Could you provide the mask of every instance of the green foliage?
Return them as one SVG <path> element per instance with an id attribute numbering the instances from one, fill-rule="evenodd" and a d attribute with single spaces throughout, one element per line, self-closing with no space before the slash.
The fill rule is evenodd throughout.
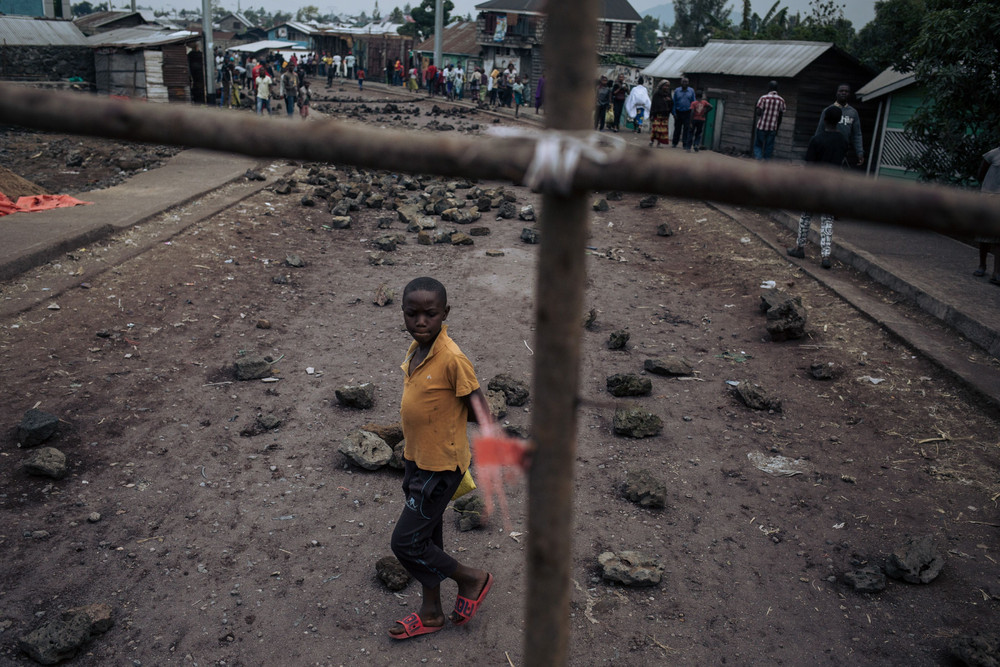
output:
<path id="1" fill-rule="evenodd" d="M 728 0 L 674 0 L 675 22 L 670 31 L 671 42 L 679 46 L 703 46 L 715 33 L 722 33 L 730 29 L 732 24 L 730 19 L 731 9 L 726 7 Z"/>
<path id="2" fill-rule="evenodd" d="M 398 34 L 409 36 L 419 40 L 427 39 L 434 33 L 435 21 L 435 0 L 422 0 L 421 4 L 410 11 L 410 15 L 414 22 L 405 24 L 398 29 Z M 447 25 L 450 19 L 450 15 L 454 8 L 453 0 L 443 0 L 443 25 Z"/>
<path id="3" fill-rule="evenodd" d="M 903 54 L 909 52 L 911 43 L 919 33 L 922 17 L 926 10 L 926 0 L 877 0 L 875 4 L 875 18 L 859 31 L 852 52 L 862 62 L 876 71 L 881 71 L 888 67 Z M 913 66 L 908 63 L 906 71 Z"/>
<path id="4" fill-rule="evenodd" d="M 615 53 L 602 55 L 600 58 L 600 64 L 604 66 L 615 66 L 617 65 L 629 67 L 635 67 L 635 63 L 629 58 L 623 54 Z"/>
<path id="5" fill-rule="evenodd" d="M 88 15 L 98 11 L 108 11 L 108 6 L 106 2 L 95 5 L 86 0 L 80 1 L 82 2 L 72 4 L 71 7 L 72 15 L 78 17 Z"/>
<path id="6" fill-rule="evenodd" d="M 907 137 L 922 143 L 924 151 L 907 161 L 907 167 L 918 171 L 922 179 L 968 186 L 974 181 L 982 154 L 1000 145 L 1000 57 L 996 37 L 1000 32 L 1000 17 L 995 0 L 927 0 L 927 12 L 922 21 L 919 32 L 907 51 L 899 54 L 891 64 L 899 71 L 913 70 L 918 82 L 924 84 L 926 91 L 924 102 L 906 125 Z"/>
<path id="7" fill-rule="evenodd" d="M 405 20 L 404 13 L 399 7 L 395 7 L 388 16 L 388 20 L 393 23 L 397 23 L 402 24 Z"/>
<path id="8" fill-rule="evenodd" d="M 646 15 L 636 29 L 636 51 L 640 53 L 657 53 L 657 32 L 660 28 L 660 21 L 652 16 Z"/>
<path id="9" fill-rule="evenodd" d="M 316 20 L 319 18 L 320 14 L 319 8 L 313 5 L 307 5 L 298 9 L 295 16 L 295 20 L 299 22 L 306 22 Z"/>

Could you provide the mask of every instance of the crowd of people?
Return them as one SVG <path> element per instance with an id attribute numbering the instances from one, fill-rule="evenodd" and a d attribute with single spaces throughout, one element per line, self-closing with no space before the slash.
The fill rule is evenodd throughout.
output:
<path id="1" fill-rule="evenodd" d="M 707 116 L 713 107 L 704 97 L 703 92 L 692 89 L 687 78 L 683 77 L 679 86 L 671 92 L 669 79 L 659 82 L 651 96 L 644 77 L 639 76 L 635 84 L 630 86 L 623 73 L 618 75 L 613 85 L 605 74 L 597 80 L 596 89 L 595 130 L 617 132 L 621 131 L 623 115 L 626 120 L 626 129 L 630 123 L 632 132 L 641 134 L 648 118 L 650 138 L 649 147 L 671 144 L 675 147 L 681 144 L 686 152 L 701 150 Z M 671 140 L 669 129 L 671 118 L 674 122 L 673 136 Z"/>

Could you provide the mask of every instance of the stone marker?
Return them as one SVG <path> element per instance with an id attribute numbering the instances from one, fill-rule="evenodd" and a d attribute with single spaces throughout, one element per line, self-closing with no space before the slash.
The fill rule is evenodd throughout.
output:
<path id="1" fill-rule="evenodd" d="M 529 388 L 527 383 L 516 379 L 506 374 L 498 374 L 488 382 L 488 388 L 495 391 L 503 392 L 508 406 L 520 406 L 527 402 L 529 395 Z"/>
<path id="2" fill-rule="evenodd" d="M 621 492 L 625 498 L 643 507 L 659 509 L 665 507 L 666 499 L 666 485 L 659 480 L 648 470 L 641 469 L 636 471 L 627 473 L 625 481 L 621 487 Z"/>
<path id="3" fill-rule="evenodd" d="M 611 552 L 605 552 L 599 555 L 598 560 L 602 570 L 602 577 L 607 580 L 619 582 L 627 586 L 641 587 L 656 586 L 661 582 L 664 570 L 664 566 L 653 556 L 637 551 L 628 550 L 617 553 Z"/>
<path id="4" fill-rule="evenodd" d="M 393 450 L 379 437 L 373 433 L 357 429 L 346 436 L 337 450 L 360 467 L 369 470 L 376 470 L 388 464 L 393 454 Z"/>
<path id="5" fill-rule="evenodd" d="M 944 556 L 936 546 L 933 535 L 926 535 L 919 537 L 911 537 L 891 552 L 885 566 L 886 574 L 891 577 L 912 583 L 930 583 L 939 575 L 945 563 Z"/>
<path id="6" fill-rule="evenodd" d="M 357 409 L 368 409 L 374 406 L 375 398 L 375 386 L 371 383 L 364 383 L 360 385 L 344 386 L 336 390 L 335 394 L 338 401 L 342 406 Z"/>
<path id="7" fill-rule="evenodd" d="M 651 379 L 634 374 L 614 374 L 606 378 L 606 386 L 609 393 L 614 397 L 643 396 L 650 395 L 652 391 L 652 384 Z"/>
<path id="8" fill-rule="evenodd" d="M 28 454 L 23 463 L 23 468 L 26 473 L 31 475 L 49 477 L 55 479 L 62 479 L 67 475 L 68 471 L 65 454 L 53 447 L 41 447 Z"/>
<path id="9" fill-rule="evenodd" d="M 633 406 L 634 407 L 617 408 L 613 420 L 613 430 L 615 434 L 628 437 L 639 438 L 651 437 L 657 435 L 662 431 L 663 425 L 661 418 L 649 412 Z"/>
<path id="10" fill-rule="evenodd" d="M 647 359 L 644 363 L 644 370 L 656 375 L 667 376 L 689 376 L 693 374 L 693 368 L 690 363 L 681 357 L 673 356 L 669 356 L 661 359 Z"/>
<path id="11" fill-rule="evenodd" d="M 55 433 L 59 424 L 58 416 L 33 408 L 26 411 L 17 430 L 17 440 L 24 447 L 33 447 L 51 438 Z"/>
<path id="12" fill-rule="evenodd" d="M 394 556 L 386 556 L 377 561 L 376 566 L 376 571 L 378 579 L 391 591 L 399 591 L 405 589 L 410 582 L 412 578 L 408 572 L 399 562 Z"/>

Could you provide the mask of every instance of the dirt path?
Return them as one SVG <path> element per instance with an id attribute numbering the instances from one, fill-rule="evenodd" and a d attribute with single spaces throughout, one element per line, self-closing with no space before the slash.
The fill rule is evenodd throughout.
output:
<path id="1" fill-rule="evenodd" d="M 372 301 L 381 284 L 398 292 L 411 277 L 433 274 L 449 287 L 450 332 L 474 362 L 482 383 L 502 372 L 530 382 L 533 365 L 533 282 L 537 247 L 520 240 L 525 221 L 496 219 L 495 208 L 469 227 L 437 221 L 439 229 L 487 227 L 471 246 L 420 245 L 392 211 L 360 207 L 349 229 L 332 229 L 325 199 L 305 207 L 300 200 L 323 186 L 305 184 L 314 165 L 299 165 L 294 192 L 283 196 L 269 189 L 118 266 L 30 312 L 0 321 L 1 416 L 9 430 L 0 453 L 0 543 L 3 553 L 0 659 L 25 664 L 16 639 L 66 608 L 105 601 L 115 610 L 116 626 L 92 642 L 73 664 L 311 665 L 522 664 L 526 492 L 512 490 L 513 536 L 496 523 L 462 534 L 447 521 L 445 543 L 456 556 L 494 572 L 497 582 L 481 614 L 470 625 L 404 643 L 390 641 L 385 630 L 419 604 L 418 585 L 391 593 L 374 576 L 403 503 L 398 471 L 367 472 L 348 463 L 336 448 L 349 432 L 367 423 L 398 421 L 401 356 L 408 342 L 396 302 L 378 307 Z M 729 217 L 704 203 L 670 200 L 639 209 L 639 195 L 627 195 L 591 217 L 587 302 L 597 320 L 584 334 L 574 523 L 572 664 L 946 664 L 954 637 L 993 629 L 1000 592 L 997 560 L 998 422 L 943 374 L 795 268 Z M 631 400 L 663 419 L 663 434 L 645 439 L 622 438 L 611 431 L 615 400 L 605 388 L 608 375 L 642 372 L 644 360 L 671 355 L 688 359 L 695 373 L 686 379 L 651 376 L 653 394 Z M 879 565 L 906 537 L 933 534 L 947 564 L 929 586 L 890 581 L 882 593 L 856 594 L 842 576 L 866 564 Z M 63 419 L 51 445 L 67 453 L 69 474 L 59 482 L 25 474 L 13 430 L 34 405 Z M 760 309 L 760 284 L 766 280 L 803 301 L 809 316 L 806 339 L 770 343 Z M 436 118 L 378 104 L 318 100 L 315 107 L 378 124 L 449 122 L 473 134 L 493 122 L 483 114 Z M 636 590 L 601 580 L 597 557 L 602 551 L 650 552 L 664 564 L 663 582 Z M 43 291 L 59 276 L 92 266 L 91 248 L 1 286 L 2 294 Z M 664 510 L 641 509 L 618 492 L 627 472 L 645 468 L 668 487 Z M 228 368 L 252 352 L 276 358 L 276 382 L 236 382 Z M 781 411 L 751 411 L 738 401 L 726 381 L 755 382 L 781 401 Z M 335 389 L 365 382 L 377 386 L 375 407 L 361 412 L 338 406 Z M 382 175 L 317 165 L 312 175 L 387 191 Z M 750 453 L 801 459 L 805 474 L 770 476 L 747 460 Z M 371 240 L 391 232 L 406 238 L 396 250 L 376 256 Z M 280 418 L 278 429 L 245 438 L 260 413 Z M 505 416 L 509 424 L 529 428 L 531 400 Z M 608 336 L 621 329 L 631 334 L 626 351 L 608 349 Z M 813 363 L 831 365 L 834 380 L 814 380 L 808 371 Z M 539 201 L 525 189 L 508 187 L 519 207 Z M 285 265 L 289 252 L 306 260 L 303 269 Z M 656 235 L 663 222 L 674 235 Z"/>

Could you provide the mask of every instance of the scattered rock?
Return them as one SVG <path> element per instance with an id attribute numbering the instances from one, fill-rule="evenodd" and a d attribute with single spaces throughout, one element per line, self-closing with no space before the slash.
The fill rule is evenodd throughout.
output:
<path id="1" fill-rule="evenodd" d="M 449 235 L 450 241 L 452 245 L 461 246 L 474 245 L 474 239 L 466 233 L 456 231 Z"/>
<path id="2" fill-rule="evenodd" d="M 244 178 L 251 181 L 265 181 L 266 177 L 261 173 L 251 169 L 249 169 L 244 173 Z"/>
<path id="3" fill-rule="evenodd" d="M 300 204 L 304 207 L 315 207 L 316 203 L 315 199 L 309 195 L 303 195 L 300 200 Z"/>
<path id="4" fill-rule="evenodd" d="M 344 386 L 334 391 L 339 404 L 345 407 L 359 409 L 369 409 L 374 406 L 375 398 L 375 386 L 371 383 L 362 383 L 364 384 L 349 386 Z"/>
<path id="5" fill-rule="evenodd" d="M 495 420 L 499 420 L 503 418 L 507 415 L 507 405 L 506 398 L 503 392 L 487 389 L 485 393 L 488 406 L 491 414 Z"/>
<path id="6" fill-rule="evenodd" d="M 630 337 L 630 333 L 626 330 L 619 330 L 612 333 L 609 337 L 607 344 L 608 349 L 613 350 L 625 350 Z"/>
<path id="7" fill-rule="evenodd" d="M 606 199 L 601 198 L 594 201 L 592 205 L 593 210 L 598 212 L 602 212 L 609 211 L 610 207 Z"/>
<path id="8" fill-rule="evenodd" d="M 944 556 L 935 545 L 933 535 L 925 535 L 920 537 L 909 538 L 901 545 L 894 549 L 887 560 L 885 568 L 886 574 L 890 577 L 912 583 L 930 583 L 939 575 L 945 563 Z"/>
<path id="9" fill-rule="evenodd" d="M 598 561 L 602 569 L 602 577 L 607 580 L 618 582 L 624 585 L 638 587 L 657 586 L 661 581 L 664 570 L 664 566 L 653 556 L 636 551 L 623 551 L 619 553 L 605 552 L 599 555 Z"/>
<path id="10" fill-rule="evenodd" d="M 286 255 L 285 262 L 287 266 L 294 268 L 303 268 L 306 264 L 304 260 L 298 255 L 294 253 L 290 253 Z"/>
<path id="11" fill-rule="evenodd" d="M 518 214 L 519 219 L 523 221 L 535 221 L 536 217 L 534 207 L 530 204 L 521 208 Z"/>
<path id="12" fill-rule="evenodd" d="M 35 661 L 44 665 L 52 665 L 71 658 L 96 635 L 106 631 L 112 625 L 111 610 L 108 605 L 91 605 L 63 612 L 58 618 L 48 621 L 19 640 L 19 648 Z M 91 617 L 93 612 L 97 617 Z"/>
<path id="13" fill-rule="evenodd" d="M 519 406 L 523 405 L 527 402 L 529 395 L 529 389 L 528 384 L 522 381 L 505 374 L 499 374 L 488 382 L 488 389 L 501 392 L 505 395 L 507 405 L 512 406 Z"/>
<path id="14" fill-rule="evenodd" d="M 591 308 L 584 316 L 582 320 L 582 325 L 585 329 L 592 330 L 596 328 L 597 314 L 597 309 Z"/>
<path id="15" fill-rule="evenodd" d="M 86 519 L 90 523 L 96 523 L 102 520 L 102 516 L 99 512 L 91 512 Z"/>
<path id="16" fill-rule="evenodd" d="M 771 290 L 762 290 L 761 295 L 761 309 L 766 313 L 767 321 L 766 328 L 773 341 L 777 342 L 802 338 L 805 334 L 805 328 L 807 321 L 807 312 L 801 301 L 801 297 L 789 297 L 782 293 Z"/>
<path id="17" fill-rule="evenodd" d="M 834 368 L 832 363 L 821 363 L 819 362 L 811 364 L 810 369 L 810 375 L 817 380 L 831 380 L 834 376 Z"/>
<path id="18" fill-rule="evenodd" d="M 454 510 L 460 514 L 456 523 L 459 530 L 463 532 L 470 531 L 483 525 L 483 519 L 485 512 L 485 504 L 482 498 L 477 494 L 470 493 L 454 501 L 453 506 Z"/>
<path id="19" fill-rule="evenodd" d="M 24 460 L 23 468 L 26 473 L 32 475 L 49 477 L 55 479 L 63 479 L 68 471 L 65 454 L 53 447 L 42 447 L 32 451 Z"/>
<path id="20" fill-rule="evenodd" d="M 606 194 L 605 199 L 608 201 L 620 201 L 624 199 L 624 193 L 621 191 L 611 191 Z"/>
<path id="21" fill-rule="evenodd" d="M 690 363 L 681 357 L 673 356 L 669 356 L 661 359 L 647 359 L 644 363 L 644 370 L 653 374 L 663 376 L 688 376 L 693 375 L 693 368 Z"/>
<path id="22" fill-rule="evenodd" d="M 405 452 L 405 441 L 401 441 L 394 446 L 393 447 L 393 453 L 388 464 L 389 467 L 399 470 L 405 470 L 405 460 L 404 456 Z"/>
<path id="23" fill-rule="evenodd" d="M 379 250 L 385 252 L 394 252 L 397 248 L 397 238 L 393 235 L 383 235 L 372 240 L 372 245 Z"/>
<path id="24" fill-rule="evenodd" d="M 373 433 L 357 429 L 346 436 L 337 450 L 357 465 L 368 470 L 376 470 L 388 464 L 393 455 L 393 449 L 381 438 Z"/>
<path id="25" fill-rule="evenodd" d="M 969 667 L 1000 667 L 1000 634 L 977 632 L 973 634 L 955 637 L 949 643 L 949 648 L 953 656 Z"/>
<path id="26" fill-rule="evenodd" d="M 401 423 L 397 422 L 392 424 L 379 424 L 371 422 L 361 426 L 362 430 L 370 432 L 375 434 L 384 440 L 391 448 L 402 442 L 404 437 Z"/>
<path id="27" fill-rule="evenodd" d="M 383 282 L 378 287 L 373 298 L 373 303 L 379 307 L 383 307 L 393 302 L 394 298 L 394 291 L 389 287 L 387 283 Z"/>
<path id="28" fill-rule="evenodd" d="M 742 381 L 735 389 L 735 393 L 746 406 L 752 410 L 781 412 L 782 408 L 781 400 L 769 396 L 760 386 L 747 381 Z"/>
<path id="29" fill-rule="evenodd" d="M 656 207 L 658 202 L 658 197 L 655 195 L 650 195 L 643 198 L 639 201 L 639 208 L 649 208 Z"/>
<path id="30" fill-rule="evenodd" d="M 270 321 L 266 319 L 259 319 L 256 324 L 256 328 L 260 329 L 265 330 L 271 329 L 272 326 Z"/>
<path id="31" fill-rule="evenodd" d="M 351 228 L 352 222 L 352 218 L 348 215 L 335 215 L 330 218 L 329 225 L 331 228 L 341 230 Z"/>
<path id="32" fill-rule="evenodd" d="M 468 230 L 468 234 L 473 237 L 480 237 L 487 236 L 491 234 L 491 229 L 488 227 L 480 227 L 476 226 L 478 227 L 473 227 Z M 487 250 L 487 255 L 489 252 Z"/>
<path id="33" fill-rule="evenodd" d="M 504 257 L 506 253 L 502 250 L 491 249 L 484 252 L 487 257 Z"/>
<path id="34" fill-rule="evenodd" d="M 273 284 L 277 284 L 282 285 L 288 284 L 289 280 L 288 276 L 283 274 L 280 274 L 273 276 L 271 280 Z"/>
<path id="35" fill-rule="evenodd" d="M 651 379 L 634 374 L 614 374 L 606 378 L 606 386 L 608 391 L 611 395 L 616 397 L 637 396 L 644 396 L 652 394 L 652 384 Z"/>
<path id="36" fill-rule="evenodd" d="M 657 235 L 663 237 L 668 237 L 673 236 L 674 232 L 670 226 L 666 223 L 662 223 L 657 226 L 656 231 Z"/>
<path id="37" fill-rule="evenodd" d="M 253 355 L 237 359 L 234 365 L 235 375 L 237 379 L 242 381 L 253 380 L 271 376 L 271 362 L 260 356 Z"/>
<path id="38" fill-rule="evenodd" d="M 377 561 L 376 566 L 376 571 L 378 579 L 391 591 L 399 591 L 405 589 L 413 578 L 408 572 L 394 556 L 386 556 Z"/>
<path id="39" fill-rule="evenodd" d="M 662 431 L 663 425 L 661 418 L 636 406 L 617 408 L 613 420 L 613 430 L 615 434 L 635 438 L 642 438 L 656 436 Z"/>
<path id="40" fill-rule="evenodd" d="M 844 580 L 853 587 L 856 592 L 865 593 L 875 593 L 880 592 L 886 588 L 886 577 L 882 570 L 876 567 L 869 566 L 845 573 Z"/>
<path id="41" fill-rule="evenodd" d="M 291 193 L 293 188 L 289 182 L 285 180 L 280 180 L 274 185 L 273 191 L 277 194 L 282 195 L 286 195 Z"/>
<path id="42" fill-rule="evenodd" d="M 32 447 L 44 442 L 53 436 L 59 427 L 59 417 L 38 409 L 33 408 L 26 411 L 18 428 L 17 433 L 18 442 L 24 447 Z"/>
<path id="43" fill-rule="evenodd" d="M 649 470 L 641 469 L 627 474 L 621 489 L 623 496 L 629 500 L 643 507 L 660 509 L 666 506 L 666 485 L 655 477 Z"/>
<path id="44" fill-rule="evenodd" d="M 526 228 L 521 229 L 520 239 L 524 242 L 530 244 L 538 244 L 540 241 L 540 235 L 538 231 L 532 228 Z"/>

